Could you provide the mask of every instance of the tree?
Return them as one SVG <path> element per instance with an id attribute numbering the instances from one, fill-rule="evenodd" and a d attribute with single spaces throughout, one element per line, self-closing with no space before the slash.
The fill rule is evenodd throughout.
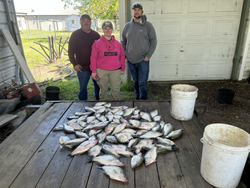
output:
<path id="1" fill-rule="evenodd" d="M 119 4 L 118 0 L 60 0 L 65 3 L 65 6 L 71 5 L 75 7 L 76 9 L 80 10 L 83 14 L 87 14 L 92 15 L 90 16 L 94 18 L 107 19 L 118 19 L 119 17 L 119 11 L 118 13 Z"/>

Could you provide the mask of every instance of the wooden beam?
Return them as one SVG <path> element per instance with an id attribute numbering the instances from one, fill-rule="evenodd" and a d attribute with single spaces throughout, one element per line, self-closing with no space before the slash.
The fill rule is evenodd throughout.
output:
<path id="1" fill-rule="evenodd" d="M 0 128 L 6 125 L 10 122 L 18 117 L 18 115 L 6 114 L 2 115 L 0 117 Z"/>
<path id="2" fill-rule="evenodd" d="M 20 66 L 27 80 L 31 83 L 31 82 L 35 82 L 35 80 L 24 58 L 21 54 L 20 49 L 19 51 L 18 47 L 12 37 L 9 31 L 5 29 L 0 29 L 1 32 L 3 36 L 7 42 L 12 52 L 16 59 L 16 60 Z"/>

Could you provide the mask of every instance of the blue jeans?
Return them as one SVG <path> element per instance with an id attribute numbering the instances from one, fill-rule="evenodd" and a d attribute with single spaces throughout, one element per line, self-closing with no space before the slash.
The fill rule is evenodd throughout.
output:
<path id="1" fill-rule="evenodd" d="M 144 61 L 143 59 L 143 61 L 136 64 L 133 64 L 128 61 L 127 60 L 127 65 L 134 82 L 133 84 L 136 97 L 134 97 L 138 100 L 147 100 L 148 92 L 147 82 L 149 73 L 149 61 Z"/>
<path id="2" fill-rule="evenodd" d="M 88 99 L 87 86 L 91 75 L 91 71 L 87 71 L 81 70 L 81 72 L 77 72 L 77 74 L 79 82 L 79 92 L 78 96 L 79 100 L 86 100 Z M 92 79 L 92 80 L 94 84 L 94 89 L 95 95 L 94 95 L 96 100 L 99 100 L 99 87 L 96 83 L 96 81 Z"/>

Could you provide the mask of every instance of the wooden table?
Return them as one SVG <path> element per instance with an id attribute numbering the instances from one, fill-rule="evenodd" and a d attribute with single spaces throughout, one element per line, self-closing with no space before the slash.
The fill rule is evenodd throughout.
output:
<path id="1" fill-rule="evenodd" d="M 165 187 L 170 188 L 177 187 L 181 188 L 186 187 L 194 188 L 213 187 L 202 178 L 200 171 L 202 148 L 201 140 L 203 132 L 194 117 L 191 121 L 177 121 L 170 116 L 170 106 L 168 102 L 164 101 L 126 101 L 112 102 L 112 106 L 124 105 L 130 107 L 136 106 L 143 111 L 149 112 L 158 108 L 160 114 L 166 123 L 171 123 L 176 130 L 182 128 L 184 133 L 181 138 L 175 140 L 176 145 L 180 148 L 178 152 L 170 152 L 166 154 L 159 154 L 157 158 L 157 162 L 145 167 L 144 164 L 134 170 L 131 169 L 130 164 L 131 158 L 121 158 L 121 161 L 125 163 L 124 171 L 128 179 L 128 183 L 124 183 L 112 180 L 102 173 L 101 169 L 97 169 L 95 163 L 88 163 L 89 158 L 86 154 L 69 157 L 71 150 L 59 147 L 59 137 L 66 134 L 62 131 L 56 132 L 51 131 L 57 125 L 69 121 L 66 119 L 77 111 L 84 111 L 84 106 L 93 106 L 96 102 L 61 102 L 47 102 L 28 119 L 3 142 L 0 146 L 0 188 L 13 187 L 39 187 L 43 188 L 47 187 L 52 188 L 60 187 L 71 188 L 85 187 L 90 188 L 104 188 L 135 187 L 152 188 Z"/>

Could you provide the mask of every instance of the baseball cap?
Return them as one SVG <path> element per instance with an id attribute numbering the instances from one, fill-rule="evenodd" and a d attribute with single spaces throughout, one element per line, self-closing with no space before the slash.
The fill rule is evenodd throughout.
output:
<path id="1" fill-rule="evenodd" d="M 132 6 L 132 10 L 136 8 L 138 8 L 143 9 L 142 4 L 138 2 L 135 2 Z"/>
<path id="2" fill-rule="evenodd" d="M 86 18 L 88 19 L 91 20 L 90 16 L 86 14 L 83 14 L 80 18 L 80 20 L 84 20 L 82 19 Z"/>
<path id="3" fill-rule="evenodd" d="M 109 21 L 105 21 L 104 23 L 103 21 L 102 28 L 103 29 L 109 26 L 112 30 L 113 28 L 113 26 L 111 22 Z"/>

